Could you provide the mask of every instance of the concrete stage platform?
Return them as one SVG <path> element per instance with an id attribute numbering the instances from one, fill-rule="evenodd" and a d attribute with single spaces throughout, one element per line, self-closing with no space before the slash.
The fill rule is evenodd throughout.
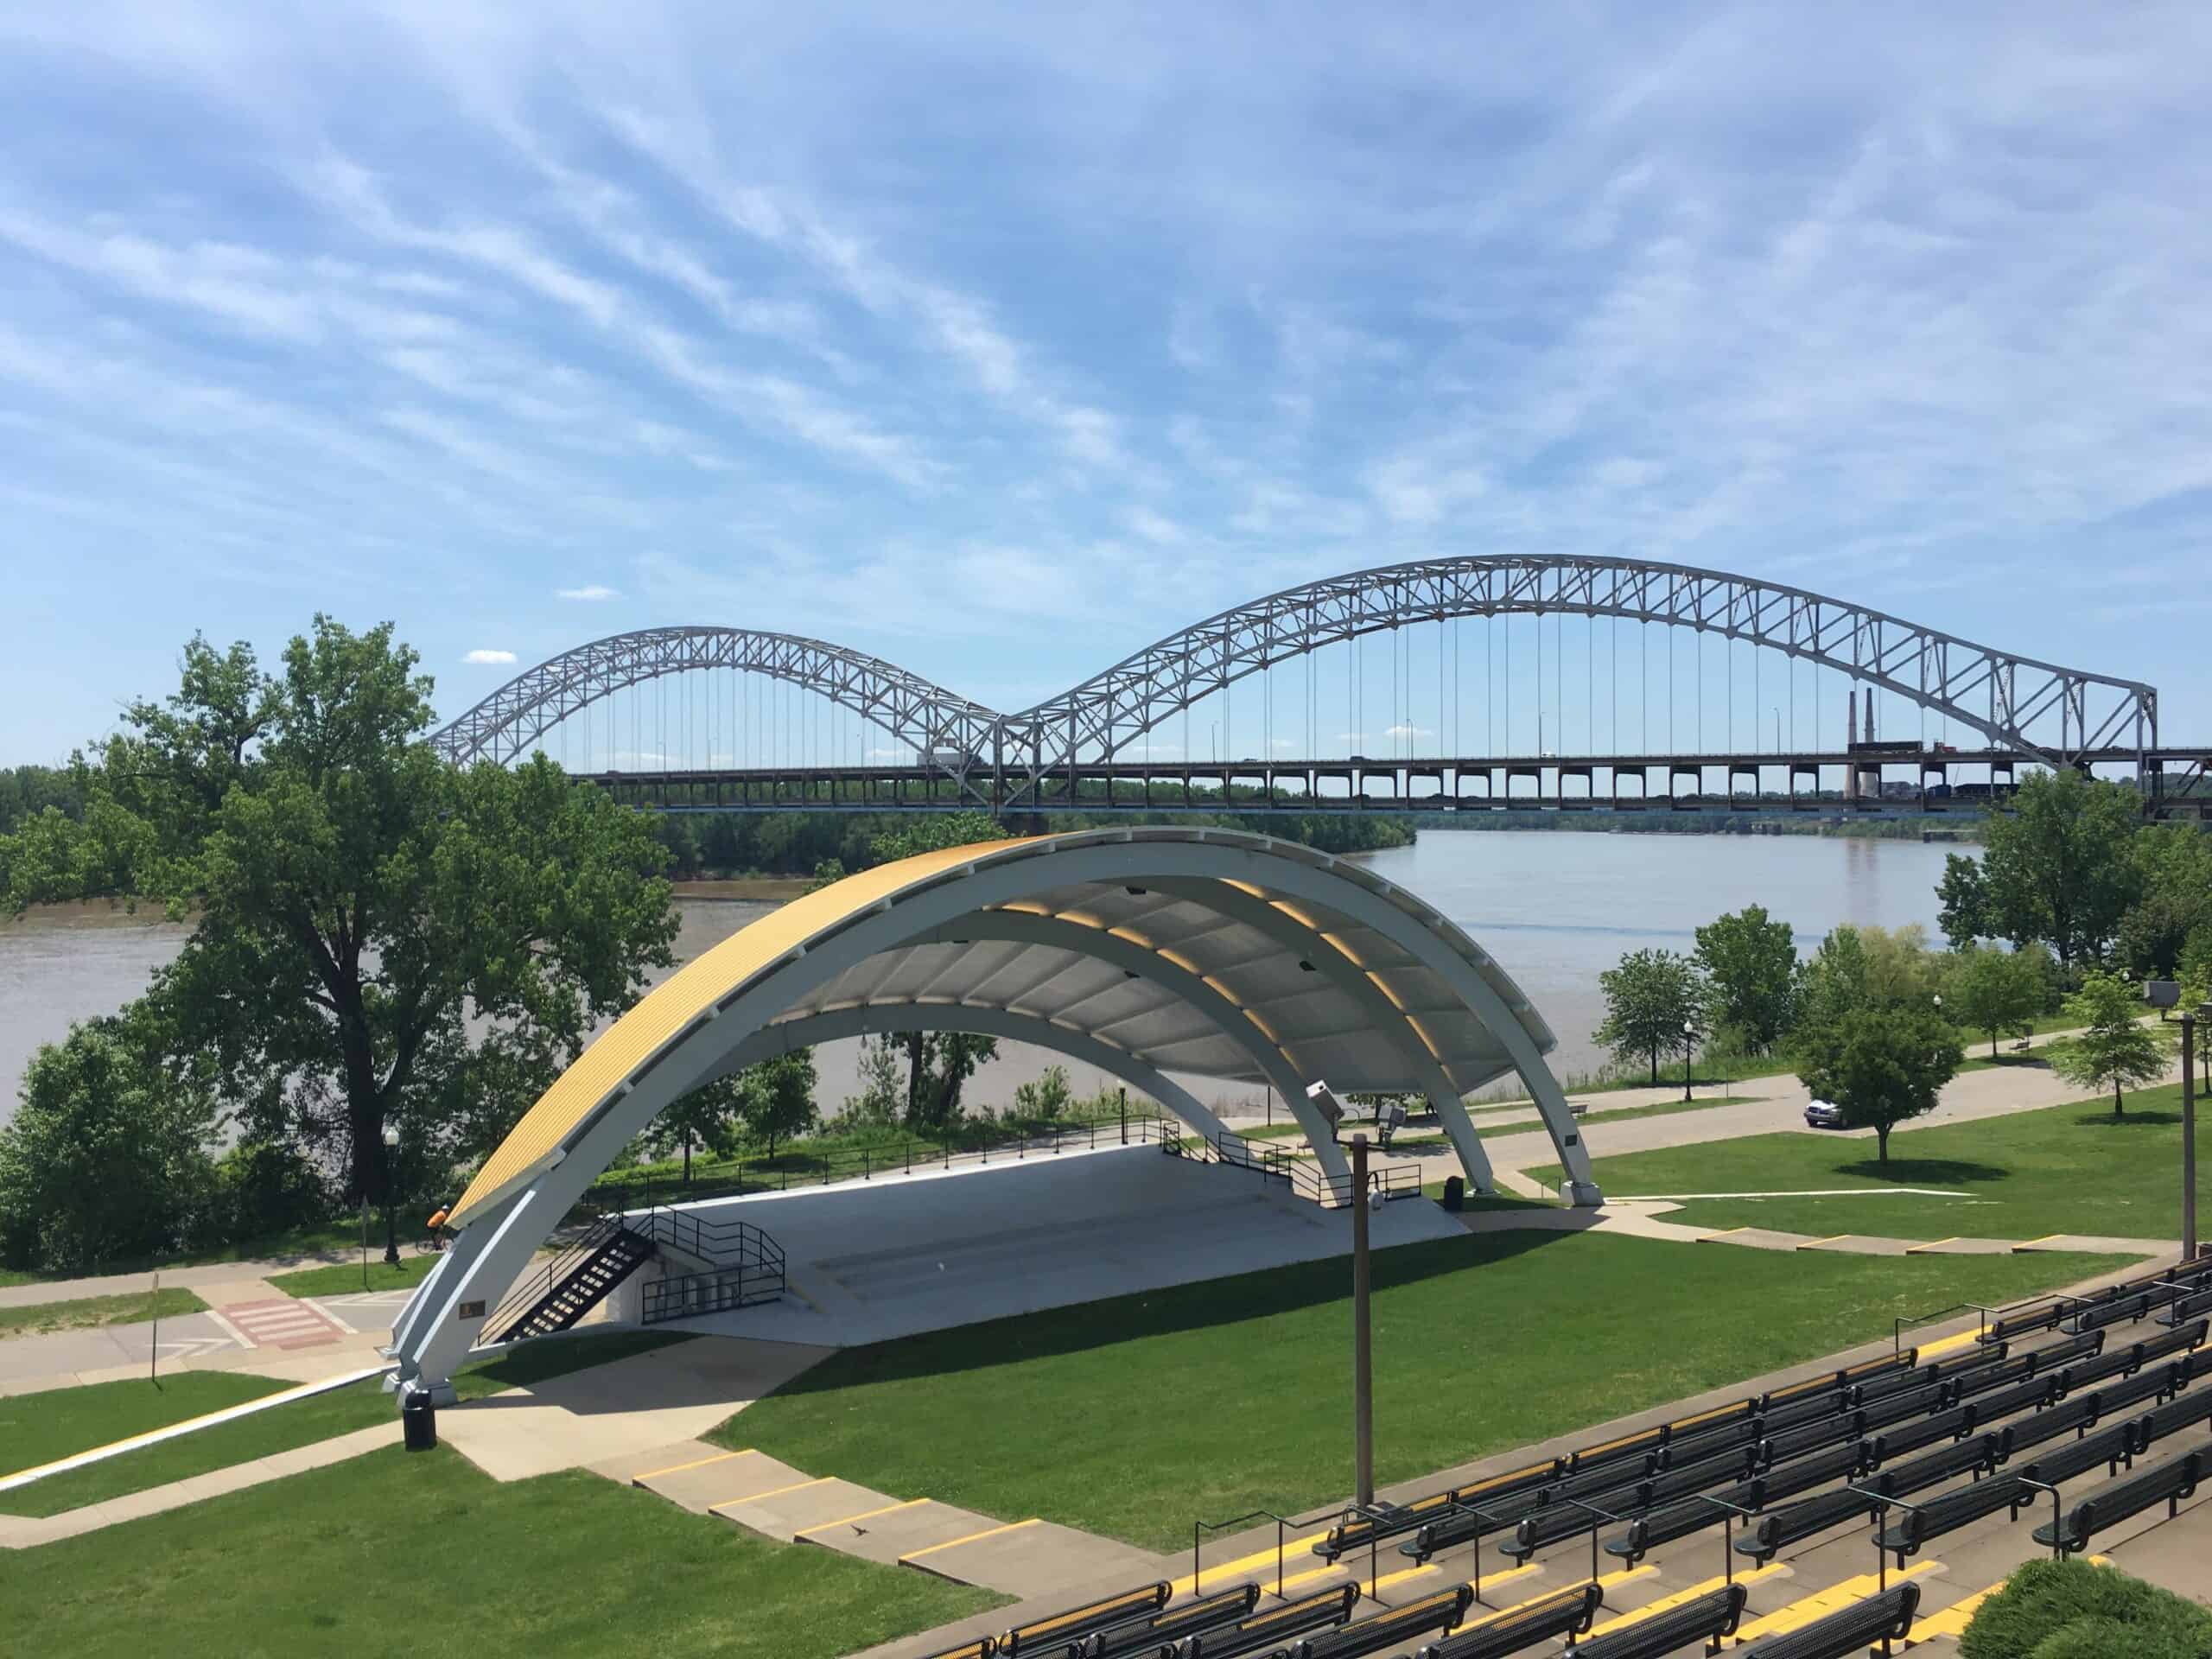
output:
<path id="1" fill-rule="evenodd" d="M 706 1203 L 688 1209 L 758 1225 L 785 1249 L 789 1289 L 784 1300 L 655 1327 L 843 1347 L 1348 1253 L 1351 1225 L 1349 1210 L 1325 1211 L 1252 1173 L 1168 1156 L 1149 1144 Z M 1370 1217 L 1376 1248 L 1465 1235 L 1456 1221 L 1427 1198 L 1393 1201 Z"/>

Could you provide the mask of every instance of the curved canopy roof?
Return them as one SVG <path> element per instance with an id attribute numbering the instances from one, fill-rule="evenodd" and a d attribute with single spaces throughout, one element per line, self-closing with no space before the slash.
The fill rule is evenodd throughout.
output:
<path id="1" fill-rule="evenodd" d="M 456 1226 L 546 1167 L 677 1049 L 703 1041 L 734 1064 L 782 1027 L 849 1009 L 899 1010 L 902 1024 L 928 1029 L 932 1008 L 1002 1009 L 1039 1022 L 1039 1042 L 1062 1032 L 1123 1052 L 1157 1071 L 1247 1083 L 1325 1080 L 1337 1091 L 1469 1092 L 1554 1046 L 1554 1035 L 1510 977 L 1465 934 L 1431 906 L 1358 863 L 1269 838 L 1211 829 L 1148 827 L 1086 831 L 947 849 L 870 869 L 792 901 L 682 967 L 600 1037 L 521 1120 L 454 1207 Z M 1230 850 L 1265 856 L 1224 863 Z"/>

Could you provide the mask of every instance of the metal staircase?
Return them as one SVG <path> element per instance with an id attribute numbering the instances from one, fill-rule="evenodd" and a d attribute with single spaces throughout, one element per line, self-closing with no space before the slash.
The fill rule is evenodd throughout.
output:
<path id="1" fill-rule="evenodd" d="M 619 1214 L 605 1217 L 539 1273 L 533 1274 L 503 1302 L 486 1340 L 501 1343 L 563 1331 L 573 1325 L 658 1250 L 654 1238 L 630 1228 Z"/>

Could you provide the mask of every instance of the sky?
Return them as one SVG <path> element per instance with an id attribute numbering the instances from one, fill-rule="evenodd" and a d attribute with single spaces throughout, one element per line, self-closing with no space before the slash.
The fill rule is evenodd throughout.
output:
<path id="1" fill-rule="evenodd" d="M 178 647 L 194 630 L 274 653 L 315 613 L 397 624 L 454 715 L 527 665 L 600 635 L 665 622 L 780 629 L 871 651 L 995 708 L 1022 709 L 1212 611 L 1317 576 L 1443 554 L 1564 553 L 1674 561 L 1789 582 L 2017 652 L 2159 684 L 2167 736 L 2212 734 L 2203 638 L 2212 614 L 2212 9 L 2052 5 L 1058 8 L 410 3 L 299 7 L 14 0 L 0 32 L 0 763 L 54 760 L 109 728 L 127 699 L 172 688 Z"/>

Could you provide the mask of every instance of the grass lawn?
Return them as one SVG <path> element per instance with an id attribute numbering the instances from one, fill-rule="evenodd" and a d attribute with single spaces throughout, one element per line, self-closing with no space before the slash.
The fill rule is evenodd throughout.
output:
<path id="1" fill-rule="evenodd" d="M 397 1408 L 372 1380 L 172 1440 L 0 1494 L 0 1512 L 44 1516 L 270 1455 L 393 1420 Z M 114 1382 L 0 1400 L 0 1471 L 12 1471 L 291 1386 L 219 1373 L 182 1373 L 155 1389 L 150 1382 Z M 474 1399 L 683 1339 L 661 1333 L 625 1332 L 526 1344 L 512 1353 L 473 1361 L 453 1379 L 461 1400 Z"/>
<path id="2" fill-rule="evenodd" d="M 1348 1268 L 1336 1259 L 1056 1310 L 841 1352 L 713 1432 L 721 1445 L 758 1447 L 817 1476 L 844 1476 L 900 1497 L 925 1496 L 1010 1518 L 1039 1516 L 1163 1550 L 1188 1548 L 1192 1524 L 1265 1507 L 1292 1515 L 1343 1498 L 1353 1484 L 1344 1409 L 1350 1369 Z M 2112 1268 L 2112 1256 L 1881 1259 L 1735 1250 L 1609 1236 L 1529 1232 L 1465 1236 L 1378 1252 L 1375 1265 L 1376 1478 L 1403 1480 L 1891 1334 L 1892 1319 L 1969 1299 L 1995 1304 Z"/>
<path id="3" fill-rule="evenodd" d="M 111 1325 L 143 1322 L 157 1318 L 174 1318 L 207 1310 L 207 1304 L 191 1290 L 170 1287 L 157 1293 L 134 1293 L 0 1308 L 0 1340 Z"/>
<path id="4" fill-rule="evenodd" d="M 394 1448 L 95 1533 L 0 1556 L 0 1603 L 42 1652 L 78 1655 L 156 1653 L 181 1659 L 292 1659 L 292 1656 L 379 1656 L 422 1649 L 548 1659 L 615 1652 L 741 1659 L 829 1659 L 1000 1605 L 1000 1597 L 906 1568 L 877 1566 L 817 1547 L 778 1544 L 581 1470 L 509 1484 L 493 1483 L 448 1446 L 416 1455 Z"/>
<path id="5" fill-rule="evenodd" d="M 285 1294 L 296 1297 L 340 1295 L 363 1291 L 365 1273 L 359 1262 L 347 1264 L 311 1268 L 269 1276 L 265 1281 Z M 366 1268 L 367 1290 L 412 1288 L 424 1280 L 441 1258 L 435 1255 L 416 1254 L 404 1256 L 397 1268 L 387 1265 L 379 1255 L 371 1257 Z"/>
<path id="6" fill-rule="evenodd" d="M 1599 1186 L 1611 1195 L 1814 1191 L 1866 1186 L 1916 1186 L 1964 1192 L 1963 1199 L 1901 1196 L 1712 1199 L 1689 1203 L 1667 1219 L 1704 1227 L 1758 1226 L 1824 1236 L 1853 1231 L 1923 1239 L 1955 1236 L 2029 1239 L 2059 1231 L 2176 1239 L 2180 1235 L 2178 1085 L 2130 1094 L 2124 1117 L 2092 1101 L 1967 1122 L 1897 1130 L 1886 1168 L 1877 1164 L 1872 1139 L 1787 1133 L 1599 1159 L 1595 1168 Z M 2212 1159 L 2199 1172 L 2199 1209 L 2212 1208 Z M 1557 1169 L 1529 1172 L 1538 1179 L 1557 1180 Z"/>

